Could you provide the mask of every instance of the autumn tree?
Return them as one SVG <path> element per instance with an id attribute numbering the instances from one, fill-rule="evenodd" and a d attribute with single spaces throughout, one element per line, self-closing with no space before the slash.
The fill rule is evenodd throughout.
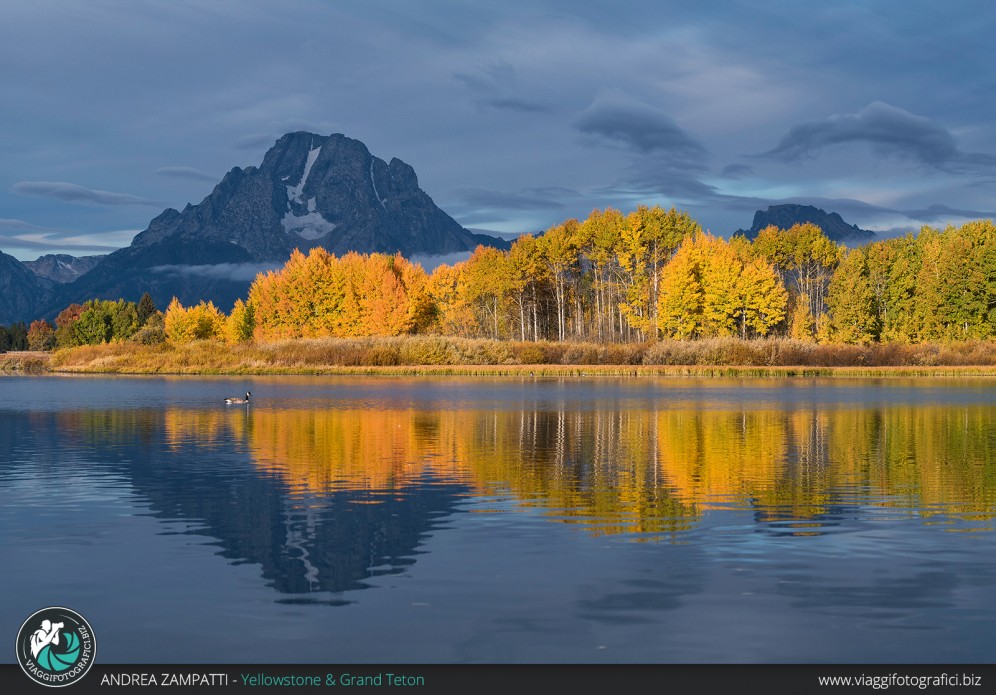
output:
<path id="1" fill-rule="evenodd" d="M 817 332 L 821 329 L 826 311 L 826 293 L 834 270 L 842 258 L 843 249 L 827 237 L 818 226 L 811 223 L 801 223 L 784 230 L 771 226 L 760 231 L 754 241 L 753 245 L 757 253 L 774 267 L 785 285 L 792 288 L 792 302 L 795 306 L 791 330 L 794 335 Z M 796 320 L 804 321 L 807 326 L 811 320 L 811 330 Z M 798 306 L 803 300 L 809 305 L 804 308 Z"/>
<path id="2" fill-rule="evenodd" d="M 887 263 L 887 274 L 881 336 L 883 341 L 912 342 L 919 341 L 921 332 L 916 316 L 917 310 L 918 279 L 922 268 L 923 255 L 920 238 L 908 233 L 906 236 L 889 240 L 885 244 L 888 250 L 886 257 L 882 262 Z M 926 227 L 922 233 L 927 238 L 935 232 Z"/>
<path id="3" fill-rule="evenodd" d="M 478 246 L 466 263 L 459 279 L 463 285 L 466 298 L 477 314 L 479 325 L 486 326 L 491 338 L 499 339 L 500 331 L 503 305 L 517 289 L 515 279 L 511 273 L 507 254 L 492 247 Z"/>
<path id="4" fill-rule="evenodd" d="M 922 261 L 916 284 L 917 295 L 916 312 L 923 338 L 933 340 L 957 340 L 987 338 L 996 334 L 992 321 L 994 305 L 994 261 L 996 257 L 996 229 L 990 221 L 979 221 L 966 224 L 959 228 L 949 227 L 939 234 L 930 229 L 922 231 L 919 239 L 922 255 Z"/>
<path id="5" fill-rule="evenodd" d="M 223 337 L 225 328 L 225 317 L 215 306 L 212 302 L 201 302 L 197 305 L 186 309 L 175 296 L 168 307 L 164 317 L 164 330 L 168 342 L 174 345 L 178 345 L 198 340 L 214 339 Z"/>
<path id="6" fill-rule="evenodd" d="M 50 350 L 55 346 L 55 330 L 51 324 L 44 320 L 39 319 L 32 322 L 27 333 L 27 338 L 29 349 L 37 351 Z"/>
<path id="7" fill-rule="evenodd" d="M 429 279 L 428 289 L 430 294 L 430 299 L 435 309 L 434 319 L 431 325 L 433 329 L 445 335 L 470 336 L 475 334 L 479 328 L 476 317 L 463 289 L 466 285 L 460 280 L 466 264 L 462 262 L 454 265 L 442 264 L 436 267 Z"/>
<path id="8" fill-rule="evenodd" d="M 694 236 L 702 231 L 700 225 L 686 213 L 672 208 L 666 211 L 658 206 L 649 207 L 642 205 L 627 216 L 618 245 L 619 263 L 625 274 L 625 302 L 621 308 L 630 324 L 641 332 L 641 337 L 656 337 L 657 331 L 658 301 L 663 270 L 685 239 Z"/>
<path id="9" fill-rule="evenodd" d="M 514 300 L 519 314 L 520 339 L 524 341 L 528 339 L 539 340 L 542 333 L 540 325 L 544 312 L 544 297 L 549 291 L 549 268 L 544 259 L 539 241 L 532 235 L 523 235 L 513 243 L 508 255 L 508 263 Z"/>
<path id="10" fill-rule="evenodd" d="M 56 331 L 56 345 L 61 348 L 74 346 L 78 344 L 76 340 L 75 325 L 79 320 L 84 310 L 83 306 L 79 304 L 73 303 L 61 311 L 55 319 Z"/>
<path id="11" fill-rule="evenodd" d="M 255 316 L 254 305 L 250 302 L 246 303 L 241 299 L 237 299 L 230 314 L 225 321 L 224 336 L 227 343 L 244 343 L 252 340 L 255 327 Z"/>
<path id="12" fill-rule="evenodd" d="M 876 305 L 876 296 L 869 276 L 868 253 L 865 249 L 854 249 L 848 252 L 834 274 L 828 288 L 827 303 L 829 314 L 829 328 L 827 337 L 831 342 L 868 344 L 877 339 L 880 330 L 879 315 Z"/>
<path id="13" fill-rule="evenodd" d="M 556 314 L 557 340 L 566 340 L 568 331 L 569 309 L 568 305 L 574 280 L 579 271 L 579 231 L 580 225 L 577 220 L 572 219 L 550 228 L 538 239 L 538 249 L 551 279 Z"/>
<path id="14" fill-rule="evenodd" d="M 296 249 L 282 269 L 258 275 L 250 289 L 249 302 L 254 308 L 255 338 L 269 340 L 300 337 L 390 335 L 408 333 L 426 328 L 434 317 L 427 276 L 422 268 L 399 255 L 349 253 L 339 258 L 317 246 L 306 256 Z"/>
<path id="15" fill-rule="evenodd" d="M 742 338 L 766 335 L 784 319 L 787 293 L 773 268 L 763 259 L 754 254 L 750 246 L 742 243 L 730 243 L 706 233 L 700 233 L 686 239 L 662 274 L 658 325 L 665 335 L 677 338 L 738 336 Z"/>
<path id="16" fill-rule="evenodd" d="M 607 207 L 604 211 L 596 209 L 581 223 L 578 236 L 579 250 L 587 267 L 586 278 L 590 284 L 591 337 L 601 341 L 621 337 L 623 316 L 619 313 L 622 302 L 619 282 L 620 268 L 617 251 L 627 221 L 620 211 Z"/>
<path id="17" fill-rule="evenodd" d="M 697 337 L 701 334 L 703 323 L 703 291 L 701 278 L 702 270 L 699 245 L 691 238 L 683 243 L 669 263 L 663 269 L 660 279 L 660 293 L 658 304 L 657 326 L 666 337 L 685 339 Z"/>

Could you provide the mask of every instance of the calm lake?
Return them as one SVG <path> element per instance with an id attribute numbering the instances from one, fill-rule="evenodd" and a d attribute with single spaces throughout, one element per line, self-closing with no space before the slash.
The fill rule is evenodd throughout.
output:
<path id="1" fill-rule="evenodd" d="M 0 377 L 0 638 L 12 641 L 21 622 L 37 609 L 55 604 L 78 610 L 93 624 L 102 663 L 709 662 L 992 662 L 996 633 L 996 380 L 984 379 L 389 378 L 385 377 L 149 378 Z M 221 403 L 250 389 L 250 407 Z"/>

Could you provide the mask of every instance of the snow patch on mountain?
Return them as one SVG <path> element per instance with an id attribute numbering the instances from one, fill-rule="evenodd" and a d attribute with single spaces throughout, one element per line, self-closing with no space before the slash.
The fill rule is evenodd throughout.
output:
<path id="1" fill-rule="evenodd" d="M 370 179 L 375 197 L 376 197 L 382 208 L 386 209 L 385 202 L 383 198 L 381 198 L 376 185 L 374 175 L 374 162 L 373 158 L 371 158 L 369 171 L 370 175 Z"/>
<path id="2" fill-rule="evenodd" d="M 336 228 L 336 224 L 327 221 L 320 213 L 313 211 L 313 206 L 309 205 L 310 212 L 306 215 L 296 216 L 289 210 L 281 221 L 282 226 L 287 234 L 295 234 L 307 240 L 315 240 L 325 236 Z"/>
<path id="3" fill-rule="evenodd" d="M 308 154 L 300 183 L 296 186 L 287 186 L 287 193 L 289 201 L 297 200 L 303 202 L 302 196 L 304 188 L 310 175 L 311 170 L 320 153 L 321 147 L 311 149 Z"/>

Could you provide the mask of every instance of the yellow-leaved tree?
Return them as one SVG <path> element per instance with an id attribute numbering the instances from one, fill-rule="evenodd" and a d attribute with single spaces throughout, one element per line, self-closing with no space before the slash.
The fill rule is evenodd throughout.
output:
<path id="1" fill-rule="evenodd" d="M 244 302 L 239 298 L 235 303 L 231 312 L 226 320 L 224 334 L 225 340 L 229 343 L 242 343 L 252 341 L 255 324 L 255 313 L 253 304 Z"/>
<path id="2" fill-rule="evenodd" d="M 276 340 L 298 337 L 386 336 L 412 332 L 423 328 L 431 321 L 432 307 L 426 274 L 419 265 L 411 263 L 399 255 L 348 253 L 340 258 L 317 246 L 306 256 L 296 249 L 282 269 L 258 275 L 251 288 L 246 306 L 252 306 L 255 338 L 262 340 Z"/>
<path id="3" fill-rule="evenodd" d="M 436 310 L 432 328 L 443 335 L 471 336 L 479 329 L 476 317 L 465 293 L 461 291 L 465 284 L 460 279 L 466 265 L 463 261 L 454 265 L 442 264 L 436 267 L 429 279 L 429 291 L 431 300 Z"/>
<path id="4" fill-rule="evenodd" d="M 168 342 L 174 345 L 178 345 L 198 340 L 222 338 L 225 334 L 226 317 L 212 302 L 202 302 L 186 309 L 175 296 L 168 307 L 164 317 L 164 331 Z"/>
<path id="5" fill-rule="evenodd" d="M 702 264 L 700 259 L 701 249 L 696 241 L 697 237 L 689 237 L 682 244 L 672 259 L 662 270 L 660 280 L 660 293 L 657 305 L 657 326 L 666 337 L 685 339 L 697 337 L 701 333 L 703 324 L 703 291 L 701 278 Z"/>
<path id="6" fill-rule="evenodd" d="M 698 233 L 687 238 L 662 272 L 658 305 L 658 326 L 665 336 L 677 338 L 728 336 L 738 335 L 742 338 L 766 335 L 784 319 L 788 294 L 773 267 L 762 258 L 755 255 L 748 244 L 738 241 L 731 243 L 706 233 Z"/>

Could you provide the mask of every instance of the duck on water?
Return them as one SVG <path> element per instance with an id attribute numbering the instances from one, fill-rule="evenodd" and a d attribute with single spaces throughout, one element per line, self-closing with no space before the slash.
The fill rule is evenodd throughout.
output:
<path id="1" fill-rule="evenodd" d="M 225 404 L 249 404 L 251 395 L 251 392 L 247 391 L 244 398 L 234 397 L 229 397 L 225 399 Z"/>

